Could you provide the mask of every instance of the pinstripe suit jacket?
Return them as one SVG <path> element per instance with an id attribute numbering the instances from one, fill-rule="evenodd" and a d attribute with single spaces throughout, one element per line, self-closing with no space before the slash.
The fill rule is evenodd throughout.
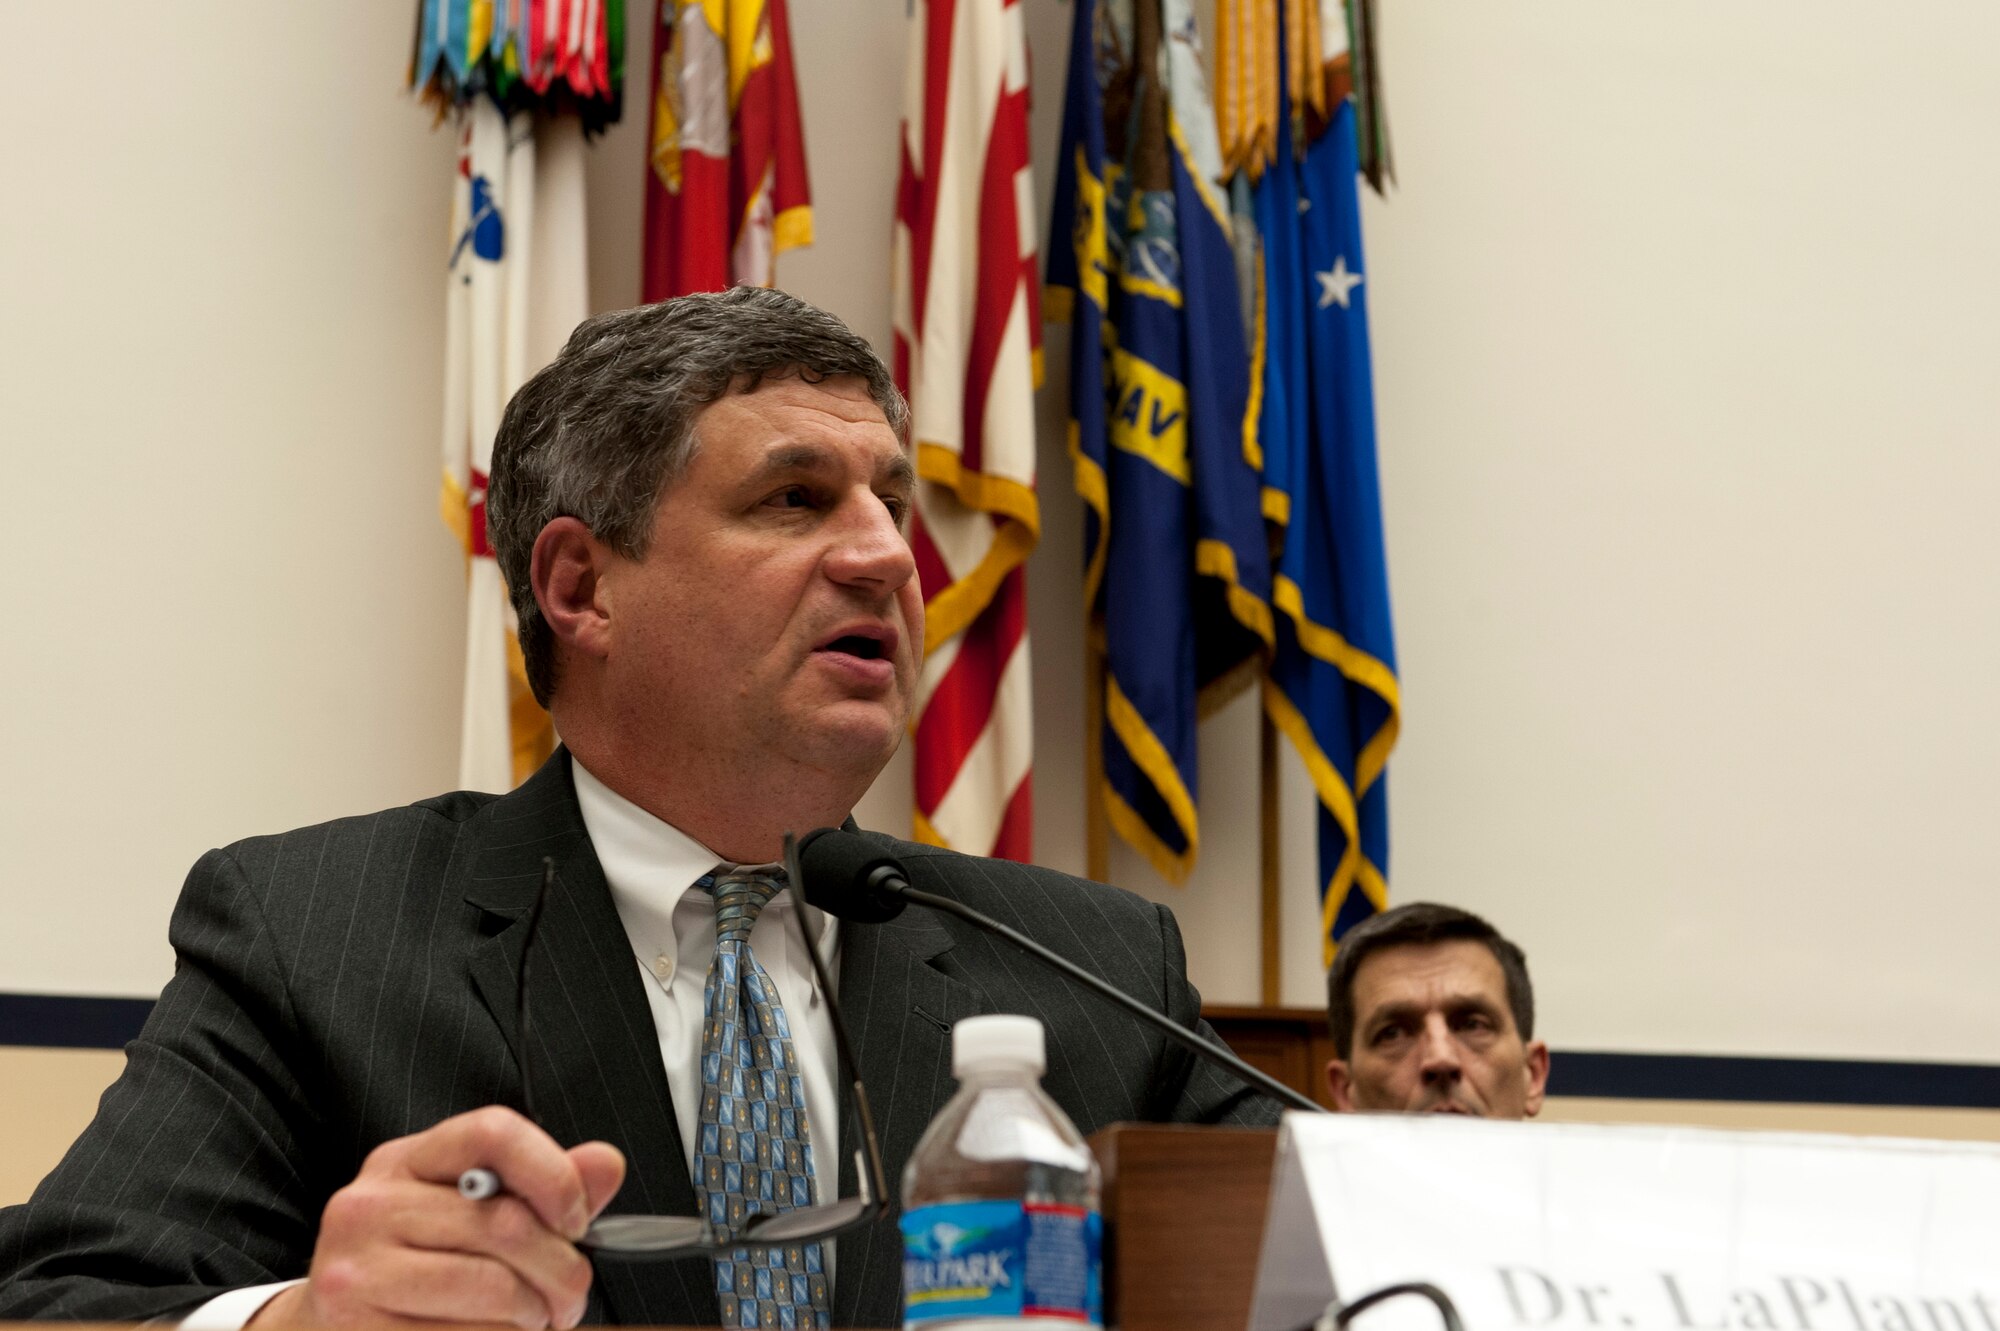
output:
<path id="1" fill-rule="evenodd" d="M 691 1214 L 697 1209 L 641 977 L 582 822 L 564 752 L 508 797 L 464 793 L 211 851 L 194 868 L 172 918 L 177 970 L 88 1129 L 26 1205 L 0 1212 L 0 1316 L 127 1320 L 184 1312 L 225 1289 L 304 1275 L 327 1197 L 352 1179 L 372 1147 L 485 1103 L 520 1104 L 514 994 L 522 924 L 547 855 L 560 875 L 539 927 L 531 1001 L 537 1111 L 559 1142 L 606 1139 L 625 1150 L 631 1171 L 611 1210 Z M 1015 952 L 948 918 L 913 910 L 886 925 L 846 927 L 839 990 L 876 1114 L 892 1190 L 925 1125 L 951 1092 L 949 1027 L 960 1017 L 993 1010 L 1034 1014 L 1049 1028 L 1047 1089 L 1086 1133 L 1118 1120 L 1271 1122 L 1277 1108 L 1092 996 L 1070 992 Z M 988 911 L 1184 1022 L 1199 1018 L 1172 915 L 1138 897 L 1048 871 L 882 840 L 901 856 L 915 885 Z M 660 1325 L 714 1323 L 719 1315 L 707 1262 L 637 1263 L 597 1258 L 592 1320 Z M 900 1243 L 893 1218 L 839 1240 L 834 1325 L 891 1325 L 900 1318 Z M 843 1126 L 842 1194 L 854 1191 L 852 1110 Z"/>

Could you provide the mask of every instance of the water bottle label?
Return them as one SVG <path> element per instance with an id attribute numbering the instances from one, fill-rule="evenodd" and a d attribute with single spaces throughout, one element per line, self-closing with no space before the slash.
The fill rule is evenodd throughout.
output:
<path id="1" fill-rule="evenodd" d="M 965 1317 L 1047 1317 L 1094 1325 L 1102 1324 L 1100 1271 L 1101 1217 L 1082 1207 L 1002 1200 L 947 1203 L 909 1210 L 901 1218 L 904 1246 L 905 1327 Z"/>

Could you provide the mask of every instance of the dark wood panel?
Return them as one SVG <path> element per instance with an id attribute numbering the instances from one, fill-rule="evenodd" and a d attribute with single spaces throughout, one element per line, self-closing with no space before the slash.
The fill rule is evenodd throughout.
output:
<path id="1" fill-rule="evenodd" d="M 1317 1009 L 1294 1007 L 1261 1007 L 1217 1005 L 1205 1008 L 1203 1015 L 1236 1054 L 1255 1067 L 1331 1110 L 1324 1070 L 1334 1052 L 1325 1013 Z"/>
<path id="2" fill-rule="evenodd" d="M 1090 1140 L 1104 1170 L 1105 1262 L 1106 1323 L 1128 1331 L 1240 1331 L 1247 1324 L 1265 1221 L 1277 1130 L 1121 1124 L 1094 1135 Z"/>

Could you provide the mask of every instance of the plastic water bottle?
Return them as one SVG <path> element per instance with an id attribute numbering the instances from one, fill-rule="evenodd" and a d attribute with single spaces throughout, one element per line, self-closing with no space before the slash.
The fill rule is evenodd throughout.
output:
<path id="1" fill-rule="evenodd" d="M 1100 1168 L 1074 1125 L 1039 1085 L 1045 1066 L 1045 1034 L 1040 1021 L 1026 1016 L 992 1015 L 962 1019 L 953 1030 L 953 1070 L 961 1085 L 922 1137 L 902 1177 L 905 1329 L 1048 1326 L 1102 1327 Z"/>

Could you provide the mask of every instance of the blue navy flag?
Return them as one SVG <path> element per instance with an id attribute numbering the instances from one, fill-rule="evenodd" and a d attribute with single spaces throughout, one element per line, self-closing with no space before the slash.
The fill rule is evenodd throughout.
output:
<path id="1" fill-rule="evenodd" d="M 1072 458 L 1086 513 L 1086 596 L 1105 661 L 1101 776 L 1109 824 L 1172 882 L 1185 878 L 1197 855 L 1196 714 L 1251 678 L 1271 641 L 1269 545 L 1260 511 L 1256 442 L 1247 418 L 1253 383 L 1221 188 L 1221 159 L 1189 0 L 1077 0 L 1053 232 L 1072 241 L 1050 247 L 1046 313 L 1071 322 Z"/>
<path id="2" fill-rule="evenodd" d="M 1341 933 L 1386 905 L 1387 839 L 1385 764 L 1398 732 L 1400 704 L 1381 519 L 1357 182 L 1358 166 L 1353 102 L 1342 100 L 1329 124 L 1294 157 L 1289 107 L 1280 105 L 1278 150 L 1253 194 L 1262 255 L 1259 439 L 1264 452 L 1265 509 L 1284 529 L 1274 580 L 1276 648 L 1264 696 L 1266 711 L 1303 757 L 1318 795 L 1323 954 L 1329 964 Z"/>

